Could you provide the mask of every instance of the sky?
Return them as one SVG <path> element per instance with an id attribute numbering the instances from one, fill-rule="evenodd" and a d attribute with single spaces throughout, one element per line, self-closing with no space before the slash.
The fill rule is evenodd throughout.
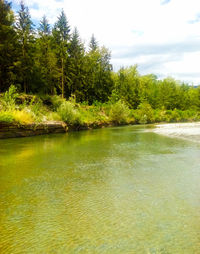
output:
<path id="1" fill-rule="evenodd" d="M 100 45 L 104 45 L 111 50 L 112 56 L 111 63 L 113 64 L 114 70 L 118 70 L 122 66 L 126 67 L 137 64 L 139 72 L 144 75 L 152 73 L 157 75 L 159 79 L 170 76 L 185 82 L 196 85 L 200 84 L 200 0 L 25 0 L 24 2 L 28 6 L 33 21 L 37 24 L 44 14 L 48 17 L 49 23 L 53 25 L 63 8 L 72 30 L 77 27 L 81 37 L 87 45 L 93 33 Z M 18 9 L 19 0 L 11 0 L 14 10 Z"/>

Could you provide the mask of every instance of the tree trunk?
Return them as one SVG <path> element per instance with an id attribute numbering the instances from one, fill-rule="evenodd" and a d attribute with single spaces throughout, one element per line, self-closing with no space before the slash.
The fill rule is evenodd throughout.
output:
<path id="1" fill-rule="evenodd" d="M 64 60 L 62 56 L 62 98 L 64 98 Z"/>
<path id="2" fill-rule="evenodd" d="M 24 70 L 24 65 L 23 68 L 23 79 L 24 91 L 25 95 L 27 91 L 27 87 L 26 80 Z M 23 66 L 25 62 L 25 54 L 24 43 L 22 48 L 23 58 Z"/>

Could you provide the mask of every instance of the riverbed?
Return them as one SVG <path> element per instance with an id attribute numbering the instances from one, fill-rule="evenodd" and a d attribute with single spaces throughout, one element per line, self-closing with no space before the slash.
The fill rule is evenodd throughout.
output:
<path id="1" fill-rule="evenodd" d="M 56 134 L 16 139 L 0 140 L 0 254 L 35 253 L 93 253 L 134 253 L 138 254 L 149 253 L 155 254 L 160 253 L 181 253 L 196 254 L 200 253 L 200 157 L 199 128 L 198 124 L 191 126 L 177 126 L 167 125 L 153 127 L 143 126 L 129 126 L 61 134 Z"/>

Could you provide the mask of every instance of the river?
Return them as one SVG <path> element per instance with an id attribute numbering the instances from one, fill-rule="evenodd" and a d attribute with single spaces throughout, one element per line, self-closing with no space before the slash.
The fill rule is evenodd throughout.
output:
<path id="1" fill-rule="evenodd" d="M 169 125 L 157 127 L 133 126 L 110 128 L 64 134 L 48 135 L 25 138 L 0 140 L 0 254 L 17 254 L 82 253 L 101 254 L 105 253 L 168 254 L 194 254 L 200 253 L 200 148 L 198 126 L 187 126 L 187 133 L 183 132 L 185 126 L 176 126 Z M 197 132 L 193 135 L 195 127 Z"/>

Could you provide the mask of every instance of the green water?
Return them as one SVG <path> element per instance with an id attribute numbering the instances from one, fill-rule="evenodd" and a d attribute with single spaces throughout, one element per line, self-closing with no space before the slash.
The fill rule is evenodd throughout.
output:
<path id="1" fill-rule="evenodd" d="M 200 253 L 200 144 L 175 138 L 166 137 L 152 132 L 143 127 L 121 127 L 64 134 L 15 139 L 0 140 L 0 254 L 7 254 L 39 253 L 43 254 L 56 253 L 143 253 L 181 253 L 196 254 Z"/>

